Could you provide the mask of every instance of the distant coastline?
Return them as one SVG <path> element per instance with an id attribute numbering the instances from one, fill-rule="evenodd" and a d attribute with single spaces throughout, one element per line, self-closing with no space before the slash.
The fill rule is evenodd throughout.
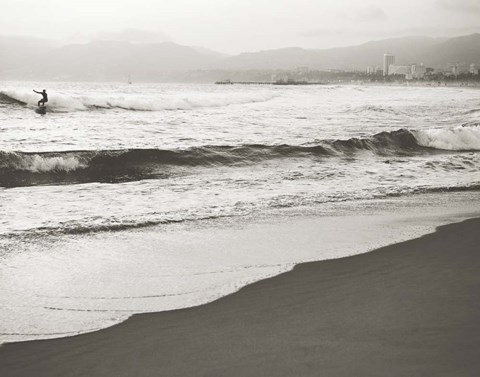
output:
<path id="1" fill-rule="evenodd" d="M 300 80 L 324 82 L 338 79 L 345 80 L 356 79 L 384 81 L 382 59 L 386 53 L 396 56 L 397 70 L 386 79 L 394 81 L 406 74 L 415 77 L 424 69 L 428 80 L 465 80 L 479 81 L 480 53 L 477 47 L 480 42 L 480 34 L 476 33 L 442 40 L 425 37 L 407 37 L 373 41 L 354 46 L 326 49 L 308 49 L 297 47 L 290 47 L 242 53 L 232 56 L 171 42 L 155 43 L 136 43 L 116 41 L 95 40 L 88 43 L 57 46 L 54 42 L 25 39 L 19 40 L 12 37 L 0 37 L 0 49 L 6 52 L 0 63 L 0 80 L 19 80 L 111 82 L 125 81 L 128 76 L 134 77 L 135 83 L 147 82 L 152 83 L 168 82 L 209 83 L 226 79 L 234 81 L 253 81 Z M 9 45 L 14 45 L 16 53 L 8 53 Z M 48 54 L 48 62 L 41 58 Z M 407 68 L 415 66 L 413 71 Z"/>
<path id="2" fill-rule="evenodd" d="M 396 81 L 392 82 L 372 81 L 355 81 L 351 82 L 339 82 L 337 83 L 331 82 L 328 84 L 347 85 L 354 85 L 377 86 L 396 86 L 409 87 L 407 86 L 416 87 L 448 87 L 471 88 L 480 88 L 480 82 L 476 82 L 472 81 L 468 82 L 460 81 L 438 81 L 440 82 L 432 81 Z"/>
<path id="3" fill-rule="evenodd" d="M 423 80 L 413 81 L 409 81 L 405 80 L 401 81 L 378 81 L 356 80 L 309 81 L 299 80 L 277 81 L 233 81 L 228 79 L 226 80 L 220 80 L 215 82 L 216 85 L 261 85 L 298 86 L 321 85 L 357 85 L 380 86 L 399 86 L 406 87 L 404 86 L 421 87 L 453 87 L 476 88 L 480 88 L 480 82 L 474 81 L 455 81 L 451 80 L 447 81 L 427 81 Z"/>
<path id="4" fill-rule="evenodd" d="M 326 85 L 329 83 L 325 82 L 316 81 L 296 80 L 290 79 L 286 80 L 266 81 L 233 81 L 228 79 L 224 80 L 216 81 L 215 84 L 220 85 L 283 85 L 281 86 L 290 85 L 304 85 L 302 86 L 309 85 Z"/>

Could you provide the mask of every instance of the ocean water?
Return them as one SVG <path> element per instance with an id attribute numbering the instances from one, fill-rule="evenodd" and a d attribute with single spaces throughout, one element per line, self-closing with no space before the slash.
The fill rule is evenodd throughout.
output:
<path id="1" fill-rule="evenodd" d="M 466 88 L 367 86 L 280 86 L 47 83 L 6 82 L 0 84 L 0 342 L 66 336 L 99 329 L 121 321 L 136 313 L 164 310 L 201 304 L 235 291 L 247 283 L 283 272 L 300 262 L 333 258 L 358 253 L 432 231 L 436 225 L 473 216 L 480 207 L 480 91 Z M 46 116 L 34 112 L 39 97 L 31 89 L 47 89 L 49 99 Z"/>

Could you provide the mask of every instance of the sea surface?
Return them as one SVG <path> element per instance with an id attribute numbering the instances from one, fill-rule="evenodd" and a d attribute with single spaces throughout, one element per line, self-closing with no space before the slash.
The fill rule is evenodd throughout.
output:
<path id="1" fill-rule="evenodd" d="M 91 83 L 48 83 L 0 82 L 0 342 L 67 336 L 100 329 L 122 321 L 136 313 L 173 309 L 205 303 L 234 291 L 253 281 L 287 271 L 296 263 L 351 255 L 432 231 L 439 224 L 472 216 L 480 207 L 480 91 L 470 88 L 348 85 L 287 86 Z M 31 91 L 45 88 L 50 96 L 45 116 L 35 112 L 39 96 Z"/>

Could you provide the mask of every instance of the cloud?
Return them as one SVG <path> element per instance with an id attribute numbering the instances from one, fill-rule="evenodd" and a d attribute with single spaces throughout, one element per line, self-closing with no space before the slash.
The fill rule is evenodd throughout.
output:
<path id="1" fill-rule="evenodd" d="M 353 9 L 347 12 L 344 12 L 337 14 L 342 18 L 341 27 L 326 27 L 307 30 L 298 35 L 302 37 L 310 37 L 345 36 L 355 35 L 357 36 L 364 35 L 362 36 L 372 35 L 372 30 L 370 30 L 370 26 L 374 26 L 376 31 L 378 29 L 378 25 L 383 21 L 387 19 L 387 15 L 383 9 L 375 6 L 369 6 L 361 8 Z M 346 25 L 345 20 L 350 21 L 348 26 Z M 363 24 L 360 26 L 357 24 Z"/>
<path id="2" fill-rule="evenodd" d="M 415 27 L 413 26 L 409 28 L 365 28 L 361 27 L 339 28 L 323 28 L 308 30 L 299 34 L 299 36 L 308 38 L 329 37 L 336 36 L 345 37 L 349 37 L 353 36 L 357 37 L 378 39 L 411 36 L 449 37 L 479 32 L 480 30 L 480 26 L 448 27 L 431 27 L 427 26 Z"/>
<path id="3" fill-rule="evenodd" d="M 364 22 L 379 21 L 387 19 L 387 15 L 383 9 L 379 7 L 375 6 L 368 6 L 361 8 L 355 9 L 346 14 L 346 18 L 352 21 L 357 22 Z"/>
<path id="4" fill-rule="evenodd" d="M 314 29 L 305 31 L 299 34 L 299 36 L 304 37 L 317 37 L 322 36 L 343 35 L 348 35 L 352 34 L 353 30 L 344 28 L 317 28 L 319 29 Z"/>
<path id="5" fill-rule="evenodd" d="M 451 11 L 466 12 L 471 12 L 480 14 L 480 4 L 479 0 L 436 0 L 435 3 L 437 6 L 445 10 Z"/>
<path id="6" fill-rule="evenodd" d="M 109 31 L 102 31 L 95 35 L 93 39 L 107 40 L 111 40 L 127 42 L 142 43 L 158 43 L 162 42 L 171 41 L 171 38 L 166 34 L 162 32 L 158 31 L 154 31 L 134 29 L 125 29 L 120 31 L 115 32 Z"/>

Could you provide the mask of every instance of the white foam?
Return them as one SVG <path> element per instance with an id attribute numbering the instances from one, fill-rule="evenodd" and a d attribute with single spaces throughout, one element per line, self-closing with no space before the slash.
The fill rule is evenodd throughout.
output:
<path id="1" fill-rule="evenodd" d="M 71 96 L 64 95 L 57 93 L 52 93 L 48 92 L 49 98 L 49 102 L 48 100 L 47 105 L 51 111 L 64 111 L 64 112 L 80 110 L 87 110 L 87 108 L 82 102 L 82 101 Z M 37 107 L 39 101 L 42 97 L 32 91 L 23 90 L 19 89 L 8 89 L 0 91 L 0 94 L 7 96 L 14 100 L 21 102 L 25 104 L 29 107 Z"/>
<path id="2" fill-rule="evenodd" d="M 27 156 L 22 156 L 16 161 L 12 164 L 16 169 L 30 171 L 35 173 L 44 172 L 61 171 L 68 172 L 73 171 L 77 169 L 84 168 L 86 165 L 77 158 L 73 156 L 68 156 L 60 157 L 54 156 L 50 157 L 46 157 L 39 155 L 31 155 Z"/>
<path id="3" fill-rule="evenodd" d="M 236 291 L 247 284 L 288 270 L 296 263 L 337 258 L 361 253 L 393 243 L 407 240 L 433 231 L 436 226 L 465 219 L 478 212 L 478 205 L 472 207 L 470 199 L 452 195 L 448 206 L 429 197 L 411 204 L 407 209 L 401 199 L 382 209 L 367 203 L 362 215 L 340 216 L 288 217 L 282 213 L 265 221 L 230 223 L 216 222 L 204 227 L 180 226 L 167 231 L 154 228 L 137 231 L 74 236 L 49 241 L 35 238 L 30 242 L 0 239 L 6 250 L 12 250 L 0 262 L 0 284 L 4 300 L 10 304 L 0 307 L 0 343 L 7 342 L 67 336 L 107 327 L 124 320 L 132 314 L 176 309 L 203 304 Z M 426 203 L 439 203 L 435 206 L 425 207 Z"/>
<path id="4" fill-rule="evenodd" d="M 72 171 L 84 167 L 84 165 L 76 158 L 72 156 L 70 157 L 51 157 L 45 158 L 38 155 L 35 155 L 30 164 L 29 169 L 33 172 L 63 171 Z"/>
<path id="5" fill-rule="evenodd" d="M 414 131 L 415 136 L 419 145 L 432 148 L 447 150 L 480 150 L 480 126 L 472 126 L 464 127 L 460 126 L 449 129 L 435 129 Z"/>
<path id="6" fill-rule="evenodd" d="M 34 105 L 36 106 L 38 102 L 41 98 L 39 95 L 34 93 L 33 91 L 19 90 L 7 89 L 9 90 L 4 90 L 0 91 L 0 94 L 2 94 L 12 99 L 32 106 Z"/>
<path id="7" fill-rule="evenodd" d="M 185 110 L 206 107 L 219 107 L 238 104 L 243 104 L 268 101 L 273 98 L 272 93 L 253 93 L 192 93 L 182 94 L 178 93 L 172 94 L 160 94 L 154 97 L 150 96 L 146 97 L 141 95 L 105 96 L 83 97 L 77 99 L 87 108 L 97 107 L 102 108 L 117 108 L 129 110 L 146 111 L 177 110 Z"/>
<path id="8" fill-rule="evenodd" d="M 49 92 L 49 100 L 47 105 L 50 111 L 59 112 L 82 111 L 98 108 L 109 109 L 120 109 L 142 111 L 185 110 L 206 107 L 220 107 L 238 104 L 244 104 L 260 102 L 264 102 L 276 97 L 270 92 L 263 91 L 261 92 L 238 93 L 226 92 L 204 93 L 189 92 L 191 93 L 178 92 L 170 93 L 160 93 L 155 96 L 138 94 L 108 95 L 97 94 L 86 96 L 65 95 L 61 93 Z M 0 91 L 0 93 L 5 95 L 13 99 L 24 103 L 30 107 L 36 107 L 40 98 L 37 94 L 24 90 L 11 89 Z"/>

